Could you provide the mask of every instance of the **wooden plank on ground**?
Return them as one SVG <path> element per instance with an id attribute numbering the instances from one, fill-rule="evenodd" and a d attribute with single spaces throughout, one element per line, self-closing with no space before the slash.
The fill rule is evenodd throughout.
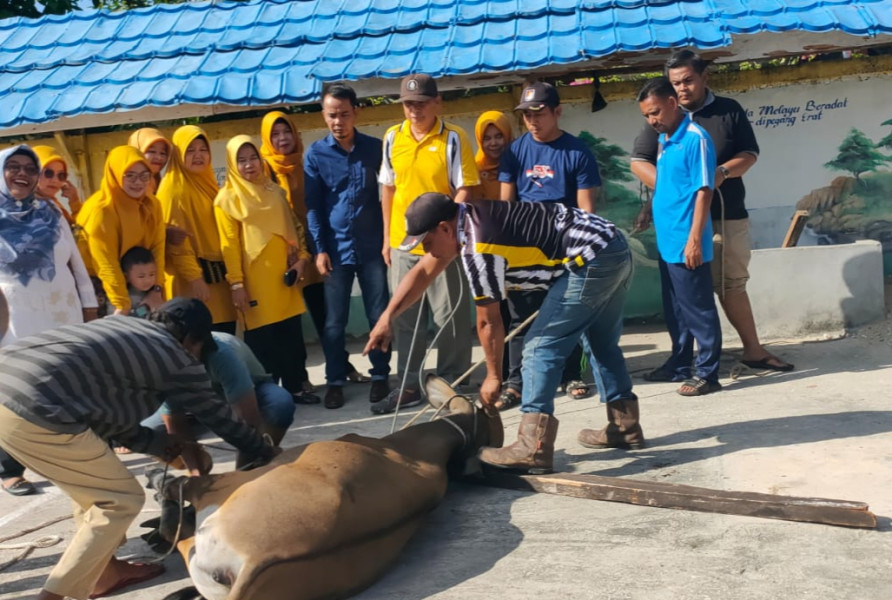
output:
<path id="1" fill-rule="evenodd" d="M 627 503 L 646 506 L 748 516 L 860 528 L 876 528 L 876 517 L 866 503 L 832 499 L 797 497 L 748 492 L 726 491 L 662 482 L 655 482 L 577 474 L 525 475 L 487 470 L 486 476 L 476 481 L 485 485 L 507 489 L 546 493 L 587 499 Z"/>

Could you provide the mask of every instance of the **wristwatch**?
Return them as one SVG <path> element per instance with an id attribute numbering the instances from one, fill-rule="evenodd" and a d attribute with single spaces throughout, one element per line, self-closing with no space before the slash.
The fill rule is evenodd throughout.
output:
<path id="1" fill-rule="evenodd" d="M 724 179 L 728 179 L 730 176 L 730 171 L 725 166 L 721 165 L 720 164 L 717 168 L 718 170 L 722 175 Z"/>

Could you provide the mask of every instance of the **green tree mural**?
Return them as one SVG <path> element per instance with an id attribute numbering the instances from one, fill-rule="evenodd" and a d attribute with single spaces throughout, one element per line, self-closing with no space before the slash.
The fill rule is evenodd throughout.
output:
<path id="1" fill-rule="evenodd" d="M 627 162 L 621 159 L 628 155 L 622 148 L 617 145 L 609 143 L 607 139 L 601 137 L 597 137 L 586 131 L 582 131 L 579 135 L 579 139 L 585 143 L 593 153 L 597 160 L 602 180 L 615 182 L 632 181 L 633 179 Z"/>
<path id="2" fill-rule="evenodd" d="M 825 163 L 825 167 L 835 170 L 850 172 L 859 182 L 861 173 L 873 171 L 879 166 L 890 159 L 877 150 L 873 142 L 862 132 L 853 127 L 839 147 L 839 152 L 835 159 Z"/>
<path id="3" fill-rule="evenodd" d="M 878 142 L 877 147 L 881 147 L 886 148 L 892 150 L 892 132 L 888 134 Z M 881 126 L 892 126 L 892 118 L 883 122 Z"/>

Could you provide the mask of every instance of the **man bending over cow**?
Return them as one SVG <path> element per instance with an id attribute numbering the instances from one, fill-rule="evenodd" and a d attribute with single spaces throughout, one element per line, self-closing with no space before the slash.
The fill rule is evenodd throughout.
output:
<path id="1" fill-rule="evenodd" d="M 639 422 L 638 404 L 619 343 L 622 326 L 622 309 L 632 270 L 631 255 L 623 235 L 611 223 L 596 215 L 558 203 L 516 203 L 476 200 L 459 204 L 443 194 L 427 193 L 418 197 L 406 211 L 407 236 L 400 248 L 405 253 L 422 243 L 426 253 L 401 282 L 386 310 L 371 333 L 365 350 L 386 349 L 392 337 L 391 321 L 418 300 L 430 281 L 460 255 L 477 307 L 477 330 L 486 358 L 487 374 L 480 391 L 482 403 L 491 407 L 500 396 L 504 333 L 499 307 L 507 289 L 547 289 L 539 314 L 525 336 L 522 373 L 521 421 L 516 442 L 504 448 L 482 448 L 479 459 L 494 467 L 533 472 L 551 472 L 558 421 L 553 417 L 555 389 L 560 382 L 563 365 L 581 337 L 589 355 L 602 401 L 606 404 L 609 424 L 600 431 L 585 429 L 579 433 L 579 443 L 591 448 L 639 447 L 645 442 Z"/>
<path id="2" fill-rule="evenodd" d="M 186 440 L 138 425 L 163 403 L 192 414 L 240 451 L 257 459 L 267 460 L 276 452 L 249 426 L 233 419 L 228 406 L 215 395 L 200 358 L 213 349 L 210 312 L 200 301 L 176 298 L 163 305 L 147 320 L 115 316 L 82 325 L 67 326 L 29 337 L 0 350 L 0 446 L 22 464 L 50 480 L 74 500 L 76 533 L 36 599 L 41 600 L 83 599 L 107 595 L 122 588 L 160 575 L 164 567 L 125 563 L 113 555 L 145 500 L 142 487 L 109 447 L 107 440 L 111 437 L 131 450 L 150 454 L 167 461 L 181 455 L 192 473 L 201 470 L 196 446 L 184 444 Z"/>

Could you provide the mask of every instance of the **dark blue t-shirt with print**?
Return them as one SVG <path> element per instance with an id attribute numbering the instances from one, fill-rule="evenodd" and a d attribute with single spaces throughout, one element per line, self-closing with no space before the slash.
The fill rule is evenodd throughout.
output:
<path id="1" fill-rule="evenodd" d="M 499 168 L 499 181 L 517 184 L 517 200 L 540 202 L 560 202 L 568 207 L 577 208 L 577 190 L 599 187 L 601 182 L 596 159 L 587 146 L 575 136 L 563 132 L 561 136 L 552 142 L 544 143 L 536 141 L 529 132 L 514 141 L 502 155 Z"/>

